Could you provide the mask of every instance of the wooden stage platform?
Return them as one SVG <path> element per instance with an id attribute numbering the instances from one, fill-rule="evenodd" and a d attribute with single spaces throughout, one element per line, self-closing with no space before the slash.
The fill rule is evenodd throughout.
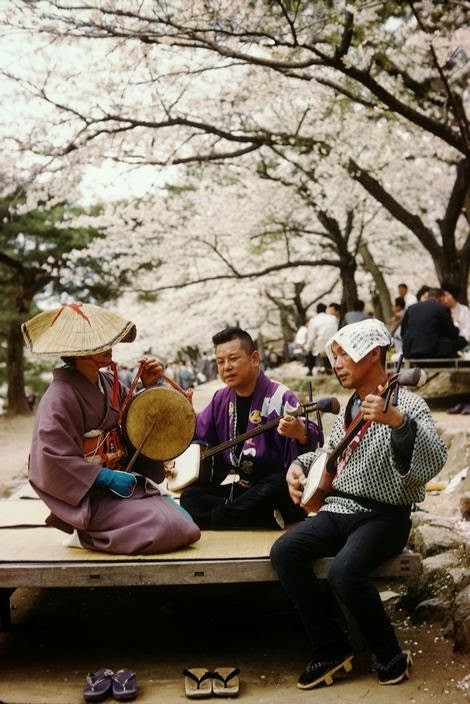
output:
<path id="1" fill-rule="evenodd" d="M 278 580 L 269 560 L 270 547 L 282 532 L 274 530 L 204 531 L 199 542 L 189 547 L 165 554 L 128 556 L 99 553 L 80 548 L 65 547 L 62 542 L 66 534 L 45 525 L 44 521 L 49 511 L 40 499 L 6 499 L 0 501 L 0 630 L 10 628 L 10 596 L 17 587 L 101 587 L 266 582 Z M 378 578 L 389 578 L 413 581 L 421 572 L 421 558 L 417 553 L 405 552 L 381 566 L 373 575 Z M 324 558 L 314 562 L 315 574 L 325 578 L 332 558 Z"/>

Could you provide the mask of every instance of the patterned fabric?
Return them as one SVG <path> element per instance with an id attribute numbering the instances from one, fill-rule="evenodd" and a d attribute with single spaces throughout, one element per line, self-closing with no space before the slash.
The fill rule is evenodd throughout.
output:
<path id="1" fill-rule="evenodd" d="M 447 449 L 437 432 L 429 407 L 420 396 L 400 388 L 398 396 L 398 406 L 401 412 L 406 414 L 416 422 L 416 436 L 408 472 L 404 471 L 403 463 L 392 442 L 392 436 L 400 430 L 392 430 L 389 426 L 373 422 L 343 469 L 333 482 L 333 489 L 358 498 L 357 502 L 354 498 L 330 495 L 320 510 L 338 513 L 352 513 L 368 510 L 358 503 L 361 497 L 374 501 L 386 503 L 396 506 L 408 506 L 424 500 L 426 483 L 438 473 L 444 464 L 447 457 Z M 337 446 L 344 435 L 344 410 L 336 419 L 329 439 L 324 449 L 329 453 Z M 304 453 L 297 460 L 307 474 L 319 452 Z"/>
<path id="2" fill-rule="evenodd" d="M 220 483 L 227 474 L 230 466 L 240 467 L 243 463 L 252 463 L 255 477 L 258 468 L 262 467 L 261 476 L 273 472 L 285 472 L 298 455 L 301 447 L 295 440 L 281 436 L 275 427 L 245 441 L 240 455 L 236 454 L 235 448 L 225 450 L 222 457 L 227 469 L 216 476 L 216 481 Z M 197 423 L 194 442 L 213 447 L 237 436 L 236 399 L 235 391 L 227 386 L 217 391 L 208 405 L 197 416 Z M 298 408 L 299 401 L 295 394 L 284 385 L 271 379 L 261 371 L 253 394 L 247 427 L 247 431 L 253 430 L 265 423 L 281 417 L 285 414 Z M 316 423 L 309 421 L 309 445 L 313 450 L 317 447 L 321 434 Z"/>

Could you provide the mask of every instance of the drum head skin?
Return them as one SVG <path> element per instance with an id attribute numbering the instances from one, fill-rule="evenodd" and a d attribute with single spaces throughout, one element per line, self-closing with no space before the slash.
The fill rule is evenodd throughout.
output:
<path id="1" fill-rule="evenodd" d="M 194 435 L 196 423 L 196 417 L 195 412 L 189 400 L 178 391 L 165 387 L 152 387 L 138 393 L 132 401 L 127 411 L 125 425 L 128 438 L 134 447 L 138 448 L 145 437 L 149 434 L 141 449 L 141 453 L 149 459 L 162 461 L 173 459 L 183 452 L 189 445 Z"/>

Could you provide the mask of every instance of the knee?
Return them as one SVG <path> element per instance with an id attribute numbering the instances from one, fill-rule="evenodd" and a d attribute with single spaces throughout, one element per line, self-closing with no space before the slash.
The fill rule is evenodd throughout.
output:
<path id="1" fill-rule="evenodd" d="M 286 544 L 285 536 L 279 537 L 272 546 L 270 552 L 270 556 L 271 562 L 277 573 L 281 570 L 288 560 L 289 555 L 289 551 Z"/>
<path id="2" fill-rule="evenodd" d="M 180 496 L 180 506 L 191 506 L 198 497 L 198 492 L 193 489 L 192 487 L 188 487 L 183 490 Z"/>
<path id="3" fill-rule="evenodd" d="M 273 496 L 278 490 L 285 485 L 287 486 L 285 476 L 281 474 L 277 473 L 272 474 L 267 476 L 255 484 L 256 491 L 259 497 Z"/>
<path id="4" fill-rule="evenodd" d="M 327 580 L 334 593 L 336 593 L 339 597 L 343 597 L 349 593 L 355 582 L 355 577 L 349 565 L 337 561 L 333 561 L 332 565 L 331 565 L 327 576 Z"/>

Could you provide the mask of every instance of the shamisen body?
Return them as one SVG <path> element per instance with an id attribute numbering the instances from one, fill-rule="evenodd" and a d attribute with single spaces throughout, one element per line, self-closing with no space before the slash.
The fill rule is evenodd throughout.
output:
<path id="1" fill-rule="evenodd" d="M 312 658 L 297 682 L 300 688 L 311 688 L 323 682 L 331 683 L 337 670 L 350 668 L 353 652 L 347 635 L 331 615 L 322 590 L 311 569 L 311 560 L 326 556 L 335 556 L 328 578 L 331 590 L 328 600 L 338 596 L 354 616 L 370 649 L 377 657 L 380 684 L 398 683 L 408 676 L 410 661 L 408 654 L 402 652 L 377 590 L 368 576 L 379 565 L 402 551 L 407 542 L 411 524 L 410 515 L 412 505 L 424 499 L 426 483 L 440 471 L 448 451 L 437 433 L 429 408 L 423 398 L 400 387 L 396 405 L 390 403 L 385 411 L 382 392 L 387 382 L 385 358 L 392 339 L 381 321 L 370 319 L 342 327 L 327 343 L 326 351 L 339 382 L 353 393 L 346 407 L 336 420 L 324 451 L 330 454 L 339 445 L 357 414 L 361 413 L 365 423 L 337 459 L 337 473 L 330 493 L 318 512 L 293 528 L 274 544 L 271 555 L 273 564 L 286 590 L 298 608 L 312 647 Z M 318 456 L 319 452 L 302 454 L 290 467 L 286 475 L 293 503 L 300 503 L 305 477 Z"/>

